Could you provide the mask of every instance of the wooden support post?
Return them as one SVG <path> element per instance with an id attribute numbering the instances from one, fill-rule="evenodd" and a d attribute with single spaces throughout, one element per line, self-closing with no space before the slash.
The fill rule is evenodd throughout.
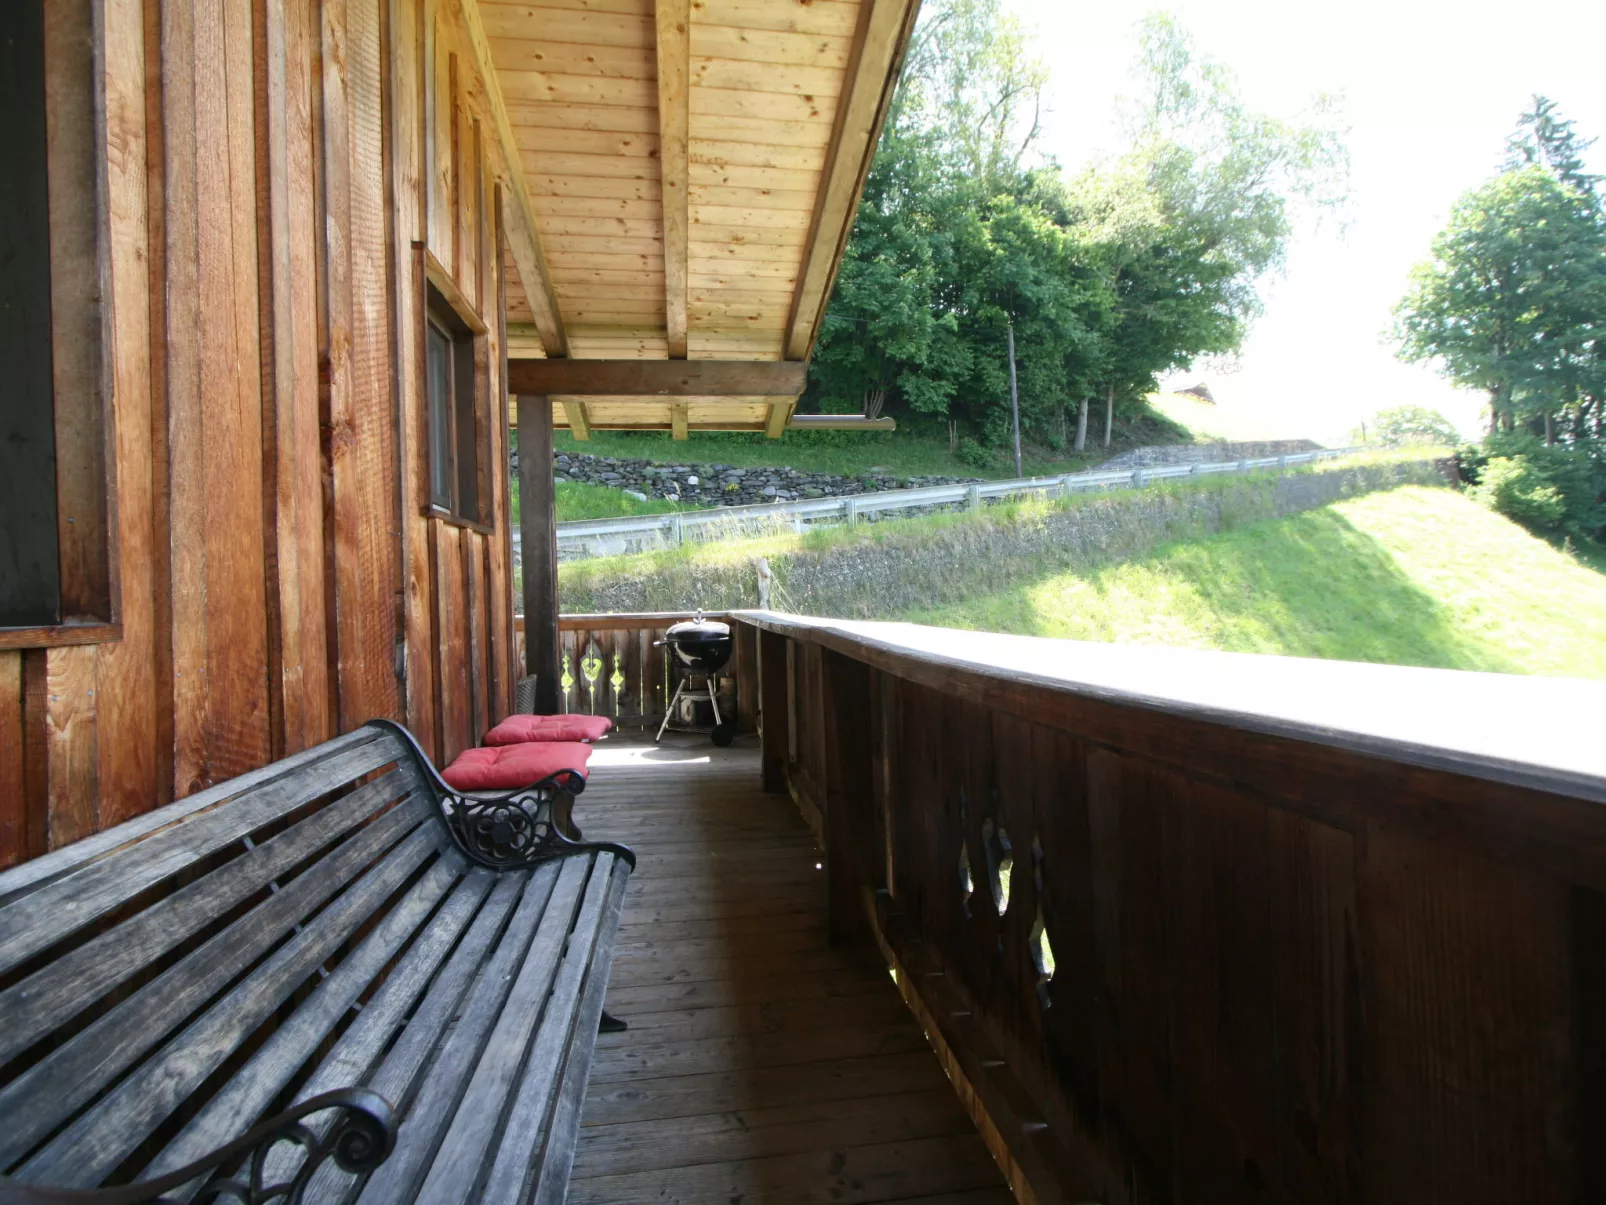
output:
<path id="1" fill-rule="evenodd" d="M 866 895 L 875 885 L 876 844 L 874 760 L 872 756 L 872 674 L 867 664 L 830 650 L 822 650 L 824 733 L 824 816 L 829 938 L 834 943 L 850 943 L 869 939 Z"/>
<path id="2" fill-rule="evenodd" d="M 542 395 L 518 395 L 518 414 L 522 560 L 526 673 L 535 676 L 535 713 L 556 714 L 560 709 L 555 485 L 554 481 L 552 411 L 550 399 Z"/>
<path id="3" fill-rule="evenodd" d="M 689 403 L 673 403 L 671 406 L 672 436 L 674 440 L 687 440 L 689 432 Z"/>
<path id="4" fill-rule="evenodd" d="M 787 637 L 766 631 L 760 631 L 758 641 L 762 787 L 766 792 L 783 793 L 787 790 L 786 772 L 788 762 L 790 721 L 789 716 L 790 692 L 788 678 Z"/>
<path id="5" fill-rule="evenodd" d="M 758 650 L 757 629 L 750 624 L 737 621 L 733 623 L 735 673 L 737 694 L 737 729 L 741 734 L 757 731 L 758 707 Z"/>

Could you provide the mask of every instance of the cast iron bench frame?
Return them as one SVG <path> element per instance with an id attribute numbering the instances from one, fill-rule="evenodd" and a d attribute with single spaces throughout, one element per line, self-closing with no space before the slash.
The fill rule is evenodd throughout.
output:
<path id="1" fill-rule="evenodd" d="M 617 1025 L 601 1010 L 625 886 L 636 859 L 624 845 L 575 841 L 569 810 L 585 779 L 567 770 L 512 792 L 463 794 L 447 785 L 405 727 L 378 721 L 0 874 L 0 1172 L 0 1205 L 123 1205 L 151 1201 L 326 1202 L 564 1200 L 596 1032 Z"/>

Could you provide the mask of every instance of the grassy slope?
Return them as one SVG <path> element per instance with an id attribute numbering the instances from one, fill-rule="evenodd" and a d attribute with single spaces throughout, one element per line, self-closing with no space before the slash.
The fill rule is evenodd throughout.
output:
<path id="1" fill-rule="evenodd" d="M 1082 639 L 1211 648 L 1465 669 L 1606 678 L 1606 576 L 1450 490 L 1409 487 L 1359 498 L 1283 520 L 1258 523 L 1202 541 L 1169 545 L 1143 558 L 1084 574 L 1057 574 L 995 595 L 905 618 L 948 626 Z"/>

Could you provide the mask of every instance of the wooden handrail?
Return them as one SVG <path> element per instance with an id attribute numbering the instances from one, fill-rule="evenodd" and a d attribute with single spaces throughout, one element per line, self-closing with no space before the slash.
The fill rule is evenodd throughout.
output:
<path id="1" fill-rule="evenodd" d="M 1580 1200 L 1606 1181 L 1606 754 L 1592 730 L 1606 709 L 1603 684 L 1291 659 L 1118 647 L 739 611 L 731 617 L 757 637 L 766 785 L 791 791 L 824 844 L 833 935 L 877 941 L 1024 1200 Z"/>

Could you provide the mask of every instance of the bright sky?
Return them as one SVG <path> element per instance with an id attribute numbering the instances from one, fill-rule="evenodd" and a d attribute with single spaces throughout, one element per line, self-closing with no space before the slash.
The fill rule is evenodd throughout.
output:
<path id="1" fill-rule="evenodd" d="M 1266 313 L 1253 330 L 1236 374 L 1194 373 L 1175 385 L 1206 379 L 1223 408 L 1273 419 L 1288 433 L 1333 442 L 1376 410 L 1411 402 L 1439 409 L 1471 435 L 1477 430 L 1481 396 L 1454 391 L 1428 369 L 1401 365 L 1381 338 L 1413 264 L 1422 259 L 1457 197 L 1495 172 L 1507 137 L 1535 91 L 1551 96 L 1584 136 L 1604 136 L 1592 153 L 1592 169 L 1606 172 L 1606 5 L 1597 0 L 1551 0 L 1525 6 L 1474 0 L 1361 0 L 1323 6 L 1259 0 L 1181 0 L 1103 4 L 1059 0 L 1005 0 L 1042 35 L 1038 44 L 1051 69 L 1044 148 L 1070 169 L 1099 153 L 1121 149 L 1113 117 L 1116 97 L 1130 91 L 1127 71 L 1135 53 L 1134 23 L 1156 7 L 1172 12 L 1194 33 L 1204 51 L 1236 69 L 1247 101 L 1264 111 L 1292 117 L 1319 91 L 1344 93 L 1351 132 L 1352 202 L 1347 231 L 1303 232 L 1292 249 L 1286 275 L 1265 286 Z"/>

